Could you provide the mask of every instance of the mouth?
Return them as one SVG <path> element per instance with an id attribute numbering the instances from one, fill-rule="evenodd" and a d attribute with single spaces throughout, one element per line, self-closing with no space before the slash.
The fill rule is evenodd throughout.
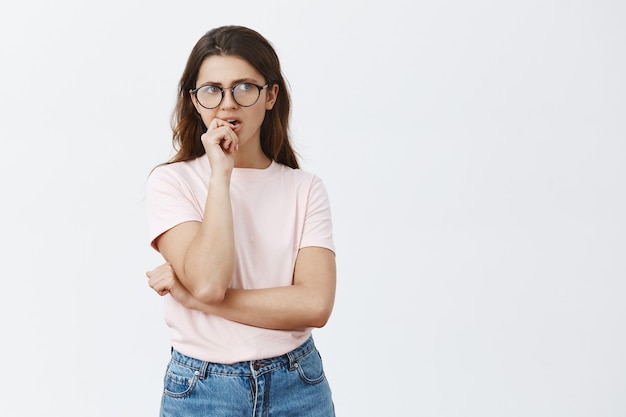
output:
<path id="1" fill-rule="evenodd" d="M 234 128 L 236 128 L 240 126 L 241 122 L 239 120 L 233 119 L 227 119 L 229 120 L 225 120 Z"/>

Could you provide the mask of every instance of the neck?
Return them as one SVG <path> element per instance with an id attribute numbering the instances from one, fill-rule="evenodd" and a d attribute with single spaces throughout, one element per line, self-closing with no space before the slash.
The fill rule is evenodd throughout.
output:
<path id="1" fill-rule="evenodd" d="M 244 168 L 261 169 L 265 169 L 269 167 L 272 161 L 266 155 L 262 153 L 259 155 L 248 155 L 236 153 L 234 156 L 234 164 L 235 168 Z"/>
<path id="2" fill-rule="evenodd" d="M 234 166 L 238 168 L 267 169 L 271 163 L 271 159 L 265 155 L 261 147 L 259 138 L 256 140 L 248 140 L 243 142 L 238 151 L 233 154 L 234 162 Z"/>

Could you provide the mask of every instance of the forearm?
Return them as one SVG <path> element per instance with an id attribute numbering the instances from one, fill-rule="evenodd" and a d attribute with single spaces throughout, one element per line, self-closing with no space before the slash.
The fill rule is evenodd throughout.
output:
<path id="1" fill-rule="evenodd" d="M 303 285 L 291 285 L 291 286 L 252 290 L 228 289 L 224 298 L 220 304 L 208 304 L 192 298 L 184 300 L 183 305 L 188 308 L 219 316 L 226 319 L 257 327 L 282 330 L 289 330 L 310 327 L 323 327 L 329 318 L 332 311 L 334 300 L 334 293 L 321 292 Z"/>
<path id="2" fill-rule="evenodd" d="M 166 290 L 171 292 L 172 296 L 186 308 L 197 310 L 233 321 L 257 327 L 272 329 L 289 330 L 307 327 L 323 327 L 329 318 L 333 308 L 336 285 L 336 271 L 334 253 L 327 249 L 316 247 L 307 247 L 299 251 L 294 272 L 293 285 L 262 289 L 226 289 L 224 298 L 218 303 L 208 302 L 195 296 L 183 286 L 171 268 L 167 265 L 163 266 L 165 273 L 163 283 L 155 286 L 155 290 L 161 294 Z"/>
<path id="3" fill-rule="evenodd" d="M 232 278 L 235 251 L 234 242 L 233 219 L 229 188 L 231 182 L 226 178 L 220 178 L 216 179 L 212 177 L 210 182 L 203 220 L 185 255 L 182 273 L 180 275 L 181 281 L 194 297 L 203 302 L 211 304 L 221 302 Z"/>

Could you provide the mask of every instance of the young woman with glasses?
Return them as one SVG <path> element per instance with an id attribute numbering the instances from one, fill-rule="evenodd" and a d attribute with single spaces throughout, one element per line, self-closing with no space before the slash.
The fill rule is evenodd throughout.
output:
<path id="1" fill-rule="evenodd" d="M 174 158 L 151 171 L 146 188 L 150 245 L 162 255 L 166 263 L 147 273 L 150 286 L 165 299 L 165 320 L 170 329 L 172 354 L 165 375 L 160 416 L 334 416 L 334 407 L 320 357 L 312 338 L 312 329 L 325 326 L 334 304 L 336 272 L 329 199 L 320 178 L 300 169 L 289 136 L 290 98 L 277 55 L 269 42 L 257 32 L 238 25 L 213 29 L 200 38 L 191 52 L 181 78 L 173 123 Z"/>

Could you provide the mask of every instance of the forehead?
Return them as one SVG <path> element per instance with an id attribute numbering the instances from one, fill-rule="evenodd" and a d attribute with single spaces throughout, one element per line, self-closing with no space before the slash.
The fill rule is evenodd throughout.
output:
<path id="1" fill-rule="evenodd" d="M 242 58 L 237 56 L 226 56 L 216 55 L 205 58 L 200 67 L 198 74 L 198 85 L 210 82 L 228 85 L 233 81 L 240 80 L 251 80 L 262 84 L 263 77 L 249 62 Z"/>

